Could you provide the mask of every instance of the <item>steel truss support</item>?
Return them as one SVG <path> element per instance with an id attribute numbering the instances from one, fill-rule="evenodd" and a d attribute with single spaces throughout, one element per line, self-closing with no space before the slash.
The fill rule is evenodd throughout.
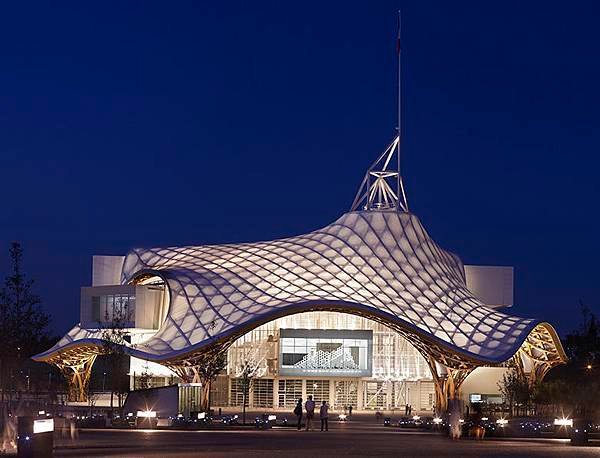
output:
<path id="1" fill-rule="evenodd" d="M 400 166 L 399 153 L 400 155 L 399 137 L 396 137 L 393 141 L 372 165 L 367 171 L 351 207 L 351 211 L 363 210 L 367 211 L 374 210 L 388 210 L 392 209 L 405 212 L 409 211 L 405 192 L 399 168 Z M 395 154 L 397 157 L 396 169 L 393 168 L 393 163 L 392 159 Z"/>
<path id="2" fill-rule="evenodd" d="M 68 400 L 71 402 L 86 402 L 88 399 L 88 389 L 91 373 L 91 371 L 97 355 L 94 354 L 86 358 L 75 360 L 65 360 L 55 363 L 58 368 L 60 369 L 68 384 Z"/>

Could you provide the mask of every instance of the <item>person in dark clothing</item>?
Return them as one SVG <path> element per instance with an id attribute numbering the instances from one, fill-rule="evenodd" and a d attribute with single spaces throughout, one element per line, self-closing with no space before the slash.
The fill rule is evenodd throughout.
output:
<path id="1" fill-rule="evenodd" d="M 327 401 L 323 401 L 321 406 L 320 409 L 321 431 L 328 431 L 328 411 L 329 407 L 326 402 Z"/>
<path id="2" fill-rule="evenodd" d="M 408 416 L 409 411 L 409 407 L 408 404 L 405 404 L 405 416 Z"/>
<path id="3" fill-rule="evenodd" d="M 353 409 L 352 405 L 349 405 L 349 410 L 348 408 L 349 412 L 349 415 L 351 418 L 352 414 L 352 409 Z"/>
<path id="4" fill-rule="evenodd" d="M 296 406 L 293 412 L 297 417 L 297 429 L 300 430 L 301 428 L 302 419 L 303 407 L 302 399 L 300 397 L 297 402 Z"/>

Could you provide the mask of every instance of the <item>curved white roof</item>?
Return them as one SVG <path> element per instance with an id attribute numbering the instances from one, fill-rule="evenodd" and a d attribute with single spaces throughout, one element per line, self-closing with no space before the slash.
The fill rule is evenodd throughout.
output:
<path id="1" fill-rule="evenodd" d="M 457 256 L 443 250 L 431 239 L 415 215 L 393 210 L 375 211 L 356 211 L 345 214 L 332 224 L 307 234 L 268 242 L 142 249 L 133 249 L 124 260 L 122 283 L 132 282 L 142 274 L 154 273 L 163 277 L 170 291 L 170 305 L 167 317 L 155 335 L 129 352 L 145 359 L 167 362 L 184 360 L 186 356 L 228 341 L 261 324 L 281 316 L 307 310 L 329 309 L 366 315 L 384 322 L 403 332 L 414 343 L 425 342 L 451 353 L 456 353 L 478 364 L 500 363 L 512 357 L 535 327 L 541 324 L 551 333 L 554 346 L 561 346 L 550 325 L 531 319 L 518 318 L 484 306 L 466 287 L 463 265 Z M 67 348 L 98 344 L 98 334 L 76 327 L 55 346 L 36 358 L 46 360 Z"/>

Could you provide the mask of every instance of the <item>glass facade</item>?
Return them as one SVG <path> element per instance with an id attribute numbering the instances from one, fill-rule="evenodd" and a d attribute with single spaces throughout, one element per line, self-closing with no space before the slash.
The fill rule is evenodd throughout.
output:
<path id="1" fill-rule="evenodd" d="M 430 370 L 425 360 L 409 341 L 393 330 L 380 323 L 358 316 L 335 312 L 306 312 L 281 318 L 265 324 L 247 333 L 234 342 L 228 351 L 229 406 L 242 406 L 242 391 L 239 379 L 245 365 L 249 362 L 257 369 L 248 394 L 248 406 L 259 408 L 272 407 L 291 411 L 300 397 L 305 401 L 310 394 L 317 403 L 326 400 L 334 410 L 341 411 L 351 405 L 355 409 L 404 409 L 405 404 L 411 404 L 415 410 L 429 410 L 433 408 L 434 390 Z"/>
<path id="2" fill-rule="evenodd" d="M 281 409 L 291 413 L 299 397 L 305 401 L 310 394 L 319 405 L 324 400 L 328 402 L 333 412 L 342 412 L 350 406 L 357 410 L 369 409 L 402 410 L 407 403 L 416 411 L 433 411 L 434 387 L 429 368 L 422 356 L 405 338 L 386 326 L 365 318 L 336 312 L 305 312 L 275 320 L 253 330 L 237 339 L 228 350 L 226 372 L 218 376 L 211 386 L 212 407 L 242 407 L 244 397 L 244 382 L 242 376 L 246 364 L 252 367 L 252 377 L 247 381 L 246 406 L 250 409 Z"/>
<path id="3" fill-rule="evenodd" d="M 286 340 L 290 330 L 301 332 L 308 330 L 331 330 L 346 331 L 363 330 L 372 332 L 372 370 L 371 377 L 375 379 L 398 380 L 412 380 L 431 379 L 430 370 L 425 360 L 410 342 L 393 330 L 382 324 L 359 316 L 334 312 L 306 312 L 278 319 L 256 328 L 235 341 L 228 351 L 229 374 L 235 377 L 239 375 L 245 361 L 250 360 L 258 367 L 258 377 L 277 376 L 279 365 L 285 366 L 283 359 L 278 362 L 279 353 L 296 353 L 296 341 L 294 340 L 293 349 L 290 341 Z M 299 339 L 298 350 L 305 353 L 309 348 L 318 349 L 315 341 L 309 343 Z M 285 363 L 291 362 L 286 359 Z"/>

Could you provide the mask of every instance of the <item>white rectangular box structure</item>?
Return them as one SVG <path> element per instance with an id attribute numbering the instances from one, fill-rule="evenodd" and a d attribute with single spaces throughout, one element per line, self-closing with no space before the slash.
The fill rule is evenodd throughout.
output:
<path id="1" fill-rule="evenodd" d="M 114 256 L 94 255 L 92 259 L 92 286 L 98 286 L 119 285 L 121 282 L 121 278 L 122 268 L 125 257 L 123 256 Z"/>
<path id="2" fill-rule="evenodd" d="M 465 265 L 466 284 L 468 289 L 487 306 L 492 308 L 511 307 L 514 302 L 514 268 L 510 266 L 483 266 Z"/>

